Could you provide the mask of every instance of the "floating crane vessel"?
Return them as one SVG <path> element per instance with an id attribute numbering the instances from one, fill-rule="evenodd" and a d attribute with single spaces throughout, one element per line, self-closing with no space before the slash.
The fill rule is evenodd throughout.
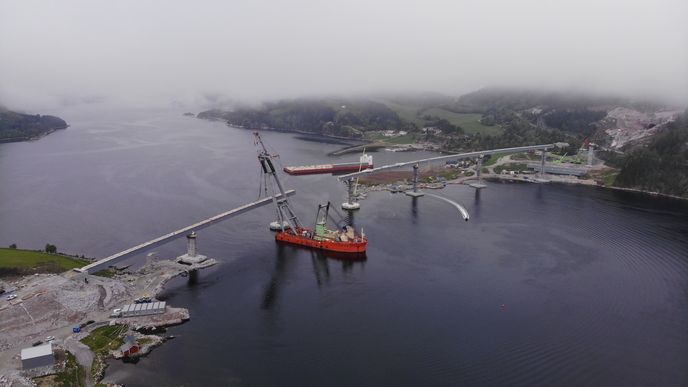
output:
<path id="1" fill-rule="evenodd" d="M 327 228 L 327 221 L 329 214 L 330 203 L 319 205 L 315 225 L 312 229 L 303 226 L 289 204 L 283 188 L 272 161 L 276 156 L 269 153 L 259 133 L 255 132 L 255 143 L 258 147 L 258 157 L 266 183 L 264 188 L 272 187 L 272 195 L 276 210 L 277 220 L 271 224 L 271 228 L 276 230 L 275 240 L 279 242 L 294 244 L 321 250 L 356 255 L 365 253 L 367 245 L 367 238 L 363 232 L 357 233 L 352 226 L 348 225 L 339 230 L 332 230 Z M 272 182 L 274 182 L 281 196 L 276 199 L 276 193 Z"/>

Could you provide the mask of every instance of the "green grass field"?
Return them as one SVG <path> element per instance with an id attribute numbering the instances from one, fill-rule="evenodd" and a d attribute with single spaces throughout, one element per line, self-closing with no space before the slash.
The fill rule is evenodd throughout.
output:
<path id="1" fill-rule="evenodd" d="M 415 140 L 413 134 L 407 134 L 405 135 L 396 137 L 384 138 L 382 141 L 392 144 L 409 144 L 414 143 Z"/>
<path id="2" fill-rule="evenodd" d="M 428 115 L 445 119 L 451 123 L 464 129 L 466 134 L 473 134 L 477 133 L 494 135 L 498 135 L 502 133 L 502 128 L 498 126 L 490 126 L 484 125 L 480 122 L 481 114 L 477 113 L 457 113 L 440 108 L 435 107 L 424 110 L 419 106 L 413 106 L 400 104 L 385 100 L 377 101 L 383 103 L 396 112 L 401 119 L 414 123 L 420 128 L 426 126 L 427 121 L 421 117 Z"/>
<path id="3" fill-rule="evenodd" d="M 439 108 L 432 108 L 427 110 L 423 111 L 422 115 L 429 115 L 445 119 L 454 125 L 459 126 L 464 129 L 466 134 L 471 134 L 480 133 L 486 135 L 497 135 L 502 133 L 502 128 L 498 126 L 490 126 L 484 125 L 480 122 L 481 114 L 475 113 L 457 113 Z"/>
<path id="4" fill-rule="evenodd" d="M 99 327 L 95 329 L 86 337 L 80 340 L 84 344 L 88 346 L 95 354 L 92 364 L 91 371 L 94 380 L 99 381 L 106 366 L 105 359 L 111 351 L 115 350 L 123 344 L 123 338 L 128 330 L 127 325 L 116 325 Z"/>
<path id="5" fill-rule="evenodd" d="M 85 266 L 88 262 L 71 257 L 55 254 L 48 254 L 43 252 L 17 249 L 0 248 L 0 268 L 13 268 L 26 269 L 37 268 L 56 265 L 60 268 L 66 270 Z"/>
<path id="6" fill-rule="evenodd" d="M 419 106 L 412 106 L 404 105 L 385 100 L 380 100 L 376 102 L 382 103 L 386 105 L 391 109 L 395 111 L 399 117 L 403 120 L 411 122 L 415 124 L 420 128 L 424 127 L 425 120 L 418 116 Z"/>
<path id="7" fill-rule="evenodd" d="M 415 139 L 413 134 L 411 133 L 402 136 L 392 137 L 386 137 L 381 135 L 377 133 L 366 133 L 365 137 L 367 140 L 380 142 L 382 143 L 398 145 L 406 144 L 410 144 L 414 143 Z"/>
<path id="8" fill-rule="evenodd" d="M 123 342 L 122 338 L 128 329 L 126 325 L 114 325 L 110 326 L 105 326 L 94 329 L 89 335 L 81 340 L 81 342 L 88 346 L 93 352 L 97 353 L 106 354 L 110 351 L 119 348 Z"/>

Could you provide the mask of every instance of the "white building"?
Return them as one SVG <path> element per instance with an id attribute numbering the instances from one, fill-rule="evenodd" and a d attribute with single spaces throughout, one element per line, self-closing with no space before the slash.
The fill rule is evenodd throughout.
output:
<path id="1" fill-rule="evenodd" d="M 52 348 L 52 342 L 39 346 L 21 349 L 21 353 L 22 369 L 28 369 L 53 365 L 55 361 Z"/>
<path id="2" fill-rule="evenodd" d="M 385 130 L 381 131 L 381 132 L 384 137 L 394 137 L 403 136 L 409 133 L 406 131 Z"/>
<path id="3" fill-rule="evenodd" d="M 441 129 L 434 127 L 425 127 L 421 129 L 422 133 L 427 134 L 433 134 L 438 135 L 442 134 L 442 133 Z"/>
<path id="4" fill-rule="evenodd" d="M 124 306 L 121 310 L 121 317 L 131 317 L 147 315 L 156 314 L 160 314 L 165 313 L 166 307 L 166 302 L 151 302 L 147 303 L 131 304 Z"/>

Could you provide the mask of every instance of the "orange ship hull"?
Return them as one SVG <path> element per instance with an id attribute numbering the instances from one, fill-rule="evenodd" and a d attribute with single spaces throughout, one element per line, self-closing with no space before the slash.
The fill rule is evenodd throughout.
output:
<path id="1" fill-rule="evenodd" d="M 351 241 L 339 241 L 327 239 L 322 239 L 318 240 L 305 236 L 297 235 L 289 230 L 277 232 L 275 238 L 277 241 L 289 243 L 308 247 L 328 251 L 344 253 L 363 253 L 366 251 L 367 243 L 367 238 L 363 237 L 358 237 Z"/>

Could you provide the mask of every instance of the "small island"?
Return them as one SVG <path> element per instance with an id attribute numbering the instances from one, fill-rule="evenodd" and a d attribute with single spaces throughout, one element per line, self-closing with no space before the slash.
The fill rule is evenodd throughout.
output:
<path id="1" fill-rule="evenodd" d="M 0 106 L 0 143 L 34 140 L 58 130 L 67 128 L 68 124 L 62 119 L 58 117 L 47 115 L 34 115 L 18 113 Z"/>

